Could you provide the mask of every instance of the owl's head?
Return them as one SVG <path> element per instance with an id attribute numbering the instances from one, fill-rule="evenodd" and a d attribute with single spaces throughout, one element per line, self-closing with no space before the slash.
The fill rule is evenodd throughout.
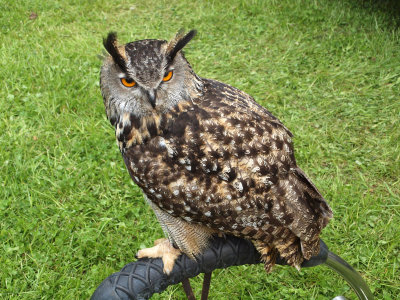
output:
<path id="1" fill-rule="evenodd" d="M 162 40 L 141 40 L 122 45 L 118 45 L 115 33 L 109 33 L 107 37 L 103 42 L 106 50 L 110 55 L 105 58 L 101 71 L 100 84 L 107 116 L 113 125 L 120 114 L 125 112 L 132 113 L 139 118 L 156 113 L 165 113 L 181 101 L 187 101 L 201 93 L 202 85 L 201 81 L 192 70 L 181 50 L 195 35 L 197 31 L 193 30 L 186 34 L 181 31 L 169 42 Z"/>

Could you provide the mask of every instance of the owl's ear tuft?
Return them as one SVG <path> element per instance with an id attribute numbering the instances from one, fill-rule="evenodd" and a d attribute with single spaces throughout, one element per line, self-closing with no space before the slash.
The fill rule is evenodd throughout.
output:
<path id="1" fill-rule="evenodd" d="M 117 34 L 114 32 L 110 32 L 107 37 L 103 39 L 103 44 L 108 53 L 111 55 L 115 63 L 120 67 L 122 71 L 126 73 L 127 71 L 126 62 L 124 58 L 119 49 L 118 43 L 117 40 Z"/>
<path id="2" fill-rule="evenodd" d="M 179 51 L 195 36 L 197 32 L 198 31 L 194 30 L 189 31 L 185 36 L 183 28 L 181 29 L 172 40 L 168 43 L 167 50 L 167 55 L 168 59 L 172 62 Z"/>

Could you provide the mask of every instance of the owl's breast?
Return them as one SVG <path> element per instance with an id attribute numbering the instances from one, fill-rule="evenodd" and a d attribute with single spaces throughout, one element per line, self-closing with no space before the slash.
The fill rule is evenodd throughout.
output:
<path id="1" fill-rule="evenodd" d="M 262 130 L 253 122 L 246 121 L 242 115 L 238 113 L 227 114 L 218 116 L 217 112 L 198 107 L 193 107 L 185 111 L 181 111 L 170 124 L 167 130 L 143 143 L 126 148 L 123 154 L 126 164 L 133 179 L 141 188 L 151 201 L 171 214 L 182 215 L 189 215 L 193 220 L 212 219 L 214 223 L 222 223 L 235 220 L 244 210 L 261 208 L 260 215 L 271 208 L 271 203 L 267 199 L 267 193 L 271 188 L 290 168 L 292 151 L 283 134 L 277 133 L 271 138 L 271 130 Z"/>

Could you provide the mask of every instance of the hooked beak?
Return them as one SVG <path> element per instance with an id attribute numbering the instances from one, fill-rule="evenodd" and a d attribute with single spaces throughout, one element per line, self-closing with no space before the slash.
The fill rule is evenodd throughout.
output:
<path id="1" fill-rule="evenodd" d="M 154 109 L 156 105 L 156 97 L 157 95 L 156 90 L 146 90 L 146 93 L 149 101 L 153 108 Z"/>

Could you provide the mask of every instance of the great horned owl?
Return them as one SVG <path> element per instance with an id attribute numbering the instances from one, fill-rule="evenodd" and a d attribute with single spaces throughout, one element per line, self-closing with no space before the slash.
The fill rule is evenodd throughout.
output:
<path id="1" fill-rule="evenodd" d="M 247 94 L 224 83 L 199 77 L 193 70 L 181 50 L 197 33 L 193 30 L 186 34 L 180 32 L 170 41 L 150 39 L 118 45 L 115 33 L 110 33 L 104 41 L 104 46 L 110 55 L 105 58 L 101 71 L 101 90 L 108 119 L 115 128 L 117 142 L 127 168 L 133 180 L 142 190 L 147 201 L 153 209 L 168 239 L 151 248 L 139 251 L 138 256 L 163 257 L 164 271 L 169 274 L 180 251 L 193 258 L 204 251 L 213 235 L 228 234 L 251 240 L 261 254 L 266 270 L 270 271 L 278 254 L 286 260 L 288 264 L 298 268 L 304 259 L 308 259 L 319 252 L 319 235 L 332 216 L 331 209 L 313 184 L 296 164 L 290 132 L 279 120 Z"/>

